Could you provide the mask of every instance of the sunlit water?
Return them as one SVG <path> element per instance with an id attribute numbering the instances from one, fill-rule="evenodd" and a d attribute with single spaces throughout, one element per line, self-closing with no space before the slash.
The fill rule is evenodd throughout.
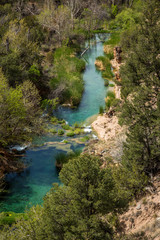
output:
<path id="1" fill-rule="evenodd" d="M 56 154 L 62 152 L 66 152 L 84 147 L 84 144 L 80 144 L 70 140 L 68 144 L 64 144 L 60 142 L 64 139 L 63 135 L 62 137 L 48 135 L 37 139 L 33 142 L 38 146 L 36 147 L 31 147 L 27 150 L 23 159 L 29 166 L 23 172 L 19 173 L 12 173 L 7 175 L 6 180 L 6 193 L 1 194 L 0 199 L 0 211 L 5 211 L 24 212 L 26 208 L 30 207 L 30 206 L 42 203 L 44 195 L 51 189 L 52 183 L 60 183 L 57 170 L 55 166 L 55 158 Z M 86 69 L 83 75 L 83 77 L 85 84 L 85 88 L 83 96 L 80 104 L 77 109 L 59 108 L 56 114 L 67 121 L 71 124 L 75 122 L 79 122 L 84 121 L 89 117 L 98 113 L 100 104 L 102 106 L 106 105 L 104 99 L 107 90 L 104 86 L 104 81 L 102 77 L 100 72 L 96 70 L 94 63 L 97 56 L 103 56 L 103 44 L 100 42 L 91 47 L 83 56 L 86 60 Z M 99 41 L 98 35 L 96 37 L 97 41 Z M 88 44 L 86 41 L 86 45 Z"/>
<path id="2" fill-rule="evenodd" d="M 72 124 L 75 122 L 82 122 L 86 120 L 89 117 L 98 113 L 99 111 L 99 107 L 101 106 L 105 107 L 105 98 L 104 100 L 107 90 L 107 89 L 104 85 L 104 80 L 101 75 L 101 72 L 96 69 L 95 66 L 95 61 L 98 56 L 102 56 L 104 55 L 103 48 L 103 43 L 98 41 L 100 41 L 100 40 L 98 36 L 97 34 L 96 37 L 97 44 L 92 45 L 88 51 L 83 55 L 83 57 L 86 61 L 86 68 L 83 77 L 85 83 L 85 87 L 81 102 L 78 108 L 77 109 L 73 109 L 62 107 L 60 107 L 56 113 L 57 116 L 63 118 Z M 106 34 L 106 38 L 110 35 Z M 88 43 L 86 43 L 87 47 Z"/>

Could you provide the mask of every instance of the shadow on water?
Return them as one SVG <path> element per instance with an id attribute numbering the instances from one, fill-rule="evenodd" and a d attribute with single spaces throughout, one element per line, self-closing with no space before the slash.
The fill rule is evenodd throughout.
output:
<path id="1" fill-rule="evenodd" d="M 37 204 L 41 204 L 46 193 L 51 189 L 52 183 L 60 183 L 58 176 L 58 172 L 55 166 L 55 157 L 58 153 L 63 152 L 74 151 L 80 148 L 84 148 L 84 144 L 80 144 L 75 142 L 68 139 L 66 139 L 70 141 L 66 144 L 63 144 L 62 141 L 64 137 L 47 135 L 40 137 L 36 138 L 34 141 L 35 146 L 40 145 L 37 147 L 32 147 L 27 150 L 25 158 L 21 159 L 30 163 L 28 167 L 23 172 L 19 173 L 11 173 L 6 176 L 6 192 L 0 195 L 0 211 L 6 211 L 23 212 L 26 208 Z M 103 55 L 103 46 L 102 42 L 98 42 L 99 38 L 96 34 L 96 39 L 98 43 L 95 45 L 90 44 L 90 49 L 83 55 L 87 61 L 86 68 L 84 72 L 83 77 L 85 84 L 85 88 L 80 105 L 77 109 L 73 109 L 65 108 L 60 107 L 56 112 L 56 114 L 59 118 L 63 118 L 71 124 L 75 122 L 82 122 L 93 115 L 98 114 L 100 104 L 104 107 L 105 103 L 104 99 L 106 94 L 106 87 L 104 87 L 104 81 L 99 71 L 97 71 L 94 64 L 96 57 Z M 87 47 L 89 43 L 86 42 Z M 110 35 L 106 35 L 106 37 Z"/>

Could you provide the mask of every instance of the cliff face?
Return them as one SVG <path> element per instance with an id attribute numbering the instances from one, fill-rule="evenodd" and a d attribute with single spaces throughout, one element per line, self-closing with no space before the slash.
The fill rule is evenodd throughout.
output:
<path id="1" fill-rule="evenodd" d="M 143 235 L 143 239 L 152 240 L 159 240 L 160 238 L 160 173 L 152 179 L 152 186 L 146 187 L 146 194 L 138 200 L 131 203 L 130 206 L 126 212 L 120 216 L 120 225 L 121 231 L 125 234 L 131 235 L 135 235 L 139 240 L 138 236 Z"/>
<path id="2" fill-rule="evenodd" d="M 116 81 L 120 82 L 121 81 L 120 72 L 120 67 L 122 63 L 121 53 L 122 51 L 120 47 L 115 47 L 114 50 L 114 58 L 115 59 L 111 60 L 111 64 L 113 68 L 113 73 L 114 71 Z M 115 85 L 115 88 L 114 89 L 116 98 L 121 99 L 121 86 Z"/>
<path id="3" fill-rule="evenodd" d="M 99 138 L 101 140 L 105 142 L 105 149 L 107 149 L 108 155 L 112 157 L 114 161 L 120 161 L 122 154 L 123 143 L 126 139 L 126 137 L 125 133 L 126 129 L 125 127 L 121 127 L 118 123 L 118 119 L 116 115 L 114 115 L 114 112 L 110 117 L 110 112 L 106 114 L 103 114 L 103 116 L 98 116 L 97 120 L 92 123 L 92 126 L 95 131 L 96 131 Z"/>

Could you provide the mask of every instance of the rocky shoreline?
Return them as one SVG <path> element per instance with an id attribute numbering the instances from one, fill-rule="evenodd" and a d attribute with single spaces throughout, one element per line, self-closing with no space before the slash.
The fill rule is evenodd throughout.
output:
<path id="1" fill-rule="evenodd" d="M 108 113 L 104 113 L 103 115 L 99 115 L 96 120 L 92 123 L 92 127 L 97 134 L 99 139 L 100 140 L 95 143 L 94 144 L 91 140 L 90 146 L 91 145 L 88 149 L 88 151 L 93 154 L 93 150 L 91 152 L 89 149 L 94 149 L 96 149 L 94 148 L 100 149 L 95 151 L 95 155 L 99 155 L 100 156 L 105 160 L 106 156 L 110 157 L 116 162 L 121 160 L 122 152 L 123 148 L 123 144 L 126 140 L 126 128 L 124 125 L 123 127 L 119 125 L 118 121 L 118 117 L 116 116 L 115 111 L 111 109 Z M 116 81 L 120 81 L 120 73 L 119 73 L 121 62 L 121 48 L 119 47 L 115 47 L 114 50 L 114 59 L 110 61 L 115 75 Z M 114 88 L 115 96 L 117 99 L 121 99 L 121 86 L 119 86 L 115 84 Z M 104 52 L 109 50 L 110 52 L 111 50 L 110 46 L 105 46 L 104 48 Z M 100 65 L 98 62 L 100 68 L 103 69 L 102 62 Z M 97 62 L 95 62 L 95 65 L 97 65 Z"/>
<path id="2" fill-rule="evenodd" d="M 123 142 L 125 142 L 126 138 L 126 133 L 125 135 L 126 129 L 126 127 L 122 127 L 119 125 L 117 116 L 114 113 L 111 117 L 109 112 L 97 117 L 97 120 L 92 123 L 92 127 L 96 132 L 98 136 L 99 140 L 100 138 L 99 144 L 103 145 L 102 144 L 101 142 L 104 142 L 105 148 L 106 149 L 107 149 L 108 156 L 110 156 L 116 162 L 121 160 L 122 153 L 123 147 Z"/>

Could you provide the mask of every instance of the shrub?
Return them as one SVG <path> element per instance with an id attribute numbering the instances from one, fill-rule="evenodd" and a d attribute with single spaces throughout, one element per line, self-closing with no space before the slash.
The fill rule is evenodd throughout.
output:
<path id="1" fill-rule="evenodd" d="M 121 104 L 121 100 L 119 99 L 115 99 L 117 98 L 113 99 L 112 104 L 113 107 L 117 107 Z"/>
<path id="2" fill-rule="evenodd" d="M 79 140 L 82 142 L 86 142 L 90 139 L 89 136 L 85 136 Z"/>
<path id="3" fill-rule="evenodd" d="M 41 75 L 39 70 L 37 66 L 36 65 L 32 65 L 29 70 L 28 72 L 30 80 L 35 81 L 37 81 L 39 79 L 40 75 Z"/>
<path id="4" fill-rule="evenodd" d="M 107 53 L 106 56 L 109 60 L 110 60 L 114 59 L 114 55 L 113 52 L 109 52 L 111 53 Z"/>
<path id="5" fill-rule="evenodd" d="M 56 134 L 57 132 L 57 130 L 55 129 L 49 129 L 49 132 L 53 134 Z"/>
<path id="6" fill-rule="evenodd" d="M 51 123 L 56 124 L 58 121 L 59 120 L 55 117 L 51 117 L 50 120 Z"/>
<path id="7" fill-rule="evenodd" d="M 102 77 L 106 79 L 111 79 L 115 76 L 114 75 L 111 69 L 111 64 L 108 64 L 106 67 L 105 71 L 102 72 Z"/>
<path id="8" fill-rule="evenodd" d="M 62 124 L 62 128 L 65 130 L 70 130 L 72 128 L 67 124 Z"/>
<path id="9" fill-rule="evenodd" d="M 58 135 L 60 136 L 64 134 L 64 131 L 61 129 L 58 130 Z"/>
<path id="10" fill-rule="evenodd" d="M 103 64 L 105 64 L 106 60 L 107 59 L 103 56 L 98 56 L 96 59 L 96 60 L 101 61 L 102 61 Z"/>
<path id="11" fill-rule="evenodd" d="M 75 127 L 73 128 L 81 128 L 81 124 L 77 122 L 75 122 L 73 126 Z"/>
<path id="12" fill-rule="evenodd" d="M 64 124 L 65 122 L 65 120 L 58 120 L 58 124 Z"/>
<path id="13" fill-rule="evenodd" d="M 109 86 L 109 80 L 105 79 L 104 82 L 104 84 L 106 87 Z"/>
<path id="14" fill-rule="evenodd" d="M 71 131 L 66 134 L 68 137 L 72 137 L 76 134 L 72 131 Z"/>
<path id="15" fill-rule="evenodd" d="M 99 109 L 99 114 L 103 114 L 104 112 L 103 106 L 100 106 Z"/>
<path id="16" fill-rule="evenodd" d="M 109 84 L 109 87 L 114 87 L 116 85 L 112 84 Z"/>
<path id="17" fill-rule="evenodd" d="M 106 109 L 109 110 L 110 109 L 112 100 L 109 98 L 106 100 Z"/>
<path id="18" fill-rule="evenodd" d="M 76 130 L 74 130 L 74 134 L 77 135 L 81 134 L 82 132 L 83 131 L 79 128 L 76 128 Z"/>
<path id="19" fill-rule="evenodd" d="M 68 162 L 67 155 L 66 153 L 62 152 L 58 153 L 55 157 L 56 161 L 56 165 L 58 165 L 63 164 Z"/>
<path id="20" fill-rule="evenodd" d="M 115 93 L 112 91 L 108 91 L 107 93 L 107 97 L 115 99 Z"/>
<path id="21" fill-rule="evenodd" d="M 69 161 L 69 160 L 79 156 L 81 154 L 81 150 L 75 150 L 77 151 L 65 153 L 63 152 L 58 153 L 55 157 L 56 161 L 56 165 L 60 167 L 63 167 L 61 166 Z"/>

